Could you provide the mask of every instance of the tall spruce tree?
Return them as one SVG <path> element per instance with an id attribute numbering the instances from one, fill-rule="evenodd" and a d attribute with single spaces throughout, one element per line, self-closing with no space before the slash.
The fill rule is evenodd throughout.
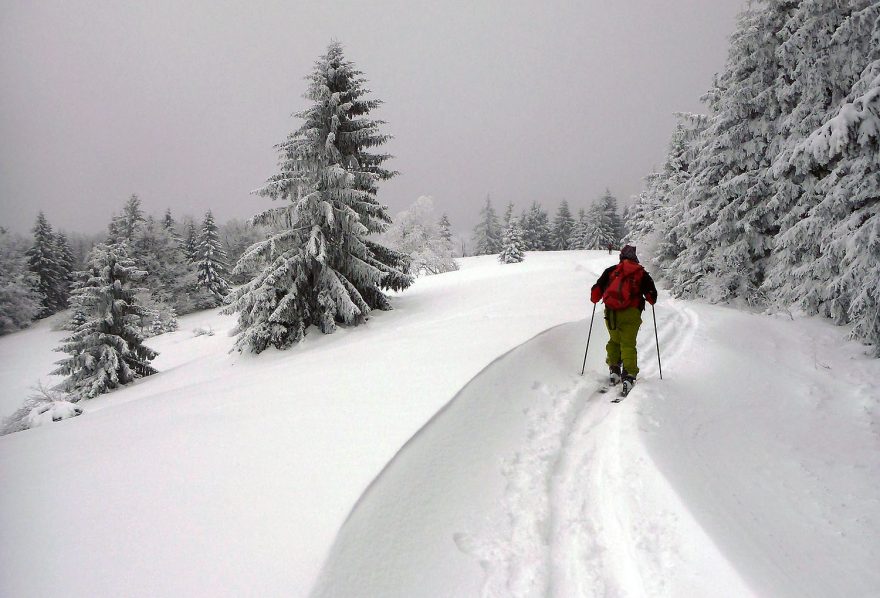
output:
<path id="1" fill-rule="evenodd" d="M 476 226 L 474 230 L 474 243 L 475 247 L 474 254 L 479 255 L 495 254 L 499 252 L 501 248 L 501 229 L 498 218 L 489 196 L 487 195 L 485 204 L 480 212 L 480 221 Z"/>
<path id="2" fill-rule="evenodd" d="M 580 250 L 587 249 L 587 241 L 588 227 L 586 211 L 583 207 L 578 210 L 578 215 L 573 228 L 571 243 L 571 249 Z"/>
<path id="3" fill-rule="evenodd" d="M 775 163 L 775 173 L 780 176 L 778 194 L 782 231 L 775 239 L 775 250 L 765 286 L 781 304 L 794 304 L 808 313 L 829 317 L 839 324 L 852 324 L 854 335 L 874 345 L 874 353 L 880 356 L 880 293 L 877 282 L 880 278 L 880 165 L 880 4 L 868 2 L 833 4 L 800 5 L 788 26 L 793 35 L 780 52 L 785 68 L 805 73 L 808 81 L 792 82 L 790 90 L 796 93 L 791 112 L 813 124 L 824 115 L 824 121 L 809 133 L 804 128 L 804 120 L 791 120 L 786 141 Z"/>
<path id="4" fill-rule="evenodd" d="M 126 242 L 131 242 L 139 228 L 146 222 L 146 218 L 141 207 L 141 201 L 136 194 L 132 194 L 123 208 L 122 214 L 119 220 L 119 234 L 122 240 Z"/>
<path id="5" fill-rule="evenodd" d="M 523 230 L 524 249 L 527 251 L 543 251 L 552 248 L 552 237 L 548 214 L 536 200 L 523 214 L 520 219 L 520 223 Z"/>
<path id="6" fill-rule="evenodd" d="M 605 212 L 607 220 L 609 223 L 613 239 L 612 243 L 616 248 L 619 244 L 620 240 L 623 236 L 623 226 L 618 207 L 617 199 L 608 188 L 600 198 L 600 201 Z"/>
<path id="7" fill-rule="evenodd" d="M 514 205 L 512 201 L 509 201 L 506 206 L 504 214 L 501 222 L 502 230 L 505 231 L 509 228 L 511 220 L 513 217 Z"/>
<path id="8" fill-rule="evenodd" d="M 170 208 L 167 208 L 162 220 L 162 227 L 170 236 L 173 241 L 180 247 L 183 245 L 183 239 L 178 235 L 177 228 L 177 224 L 173 216 Z"/>
<path id="9" fill-rule="evenodd" d="M 517 218 L 512 216 L 507 227 L 504 232 L 502 247 L 498 257 L 499 261 L 504 264 L 517 263 L 524 261 L 525 257 L 523 247 L 522 229 Z"/>
<path id="10" fill-rule="evenodd" d="M 595 250 L 606 249 L 609 245 L 613 246 L 617 246 L 616 234 L 609 210 L 605 202 L 601 200 L 596 202 L 592 205 L 587 213 L 587 223 L 585 236 L 587 248 Z"/>
<path id="11" fill-rule="evenodd" d="M 678 122 L 671 137 L 663 169 L 656 177 L 649 175 L 647 191 L 649 195 L 647 200 L 655 234 L 648 244 L 653 248 L 653 262 L 659 269 L 658 275 L 674 285 L 673 292 L 678 292 L 679 281 L 691 279 L 693 267 L 686 265 L 680 270 L 673 264 L 690 239 L 685 216 L 691 212 L 685 202 L 687 185 L 692 177 L 698 150 L 703 142 L 707 118 L 704 114 L 677 113 Z"/>
<path id="12" fill-rule="evenodd" d="M 184 254 L 189 261 L 193 263 L 197 262 L 198 250 L 198 232 L 194 221 L 191 218 L 187 223 L 185 229 L 185 236 L 182 242 L 182 247 Z"/>
<path id="13" fill-rule="evenodd" d="M 390 138 L 378 129 L 382 122 L 368 118 L 369 113 L 380 105 L 380 100 L 368 99 L 363 74 L 344 58 L 342 46 L 334 41 L 315 65 L 305 97 L 313 104 L 297 116 L 305 122 L 278 147 L 281 154 L 280 171 L 257 193 L 290 203 L 264 212 L 254 221 L 274 226 L 281 231 L 254 245 L 241 257 L 236 269 L 262 262 L 268 265 L 255 278 L 232 293 L 232 303 L 227 311 L 239 313 L 237 348 L 259 352 L 271 345 L 282 349 L 302 339 L 309 325 L 317 325 L 323 333 L 333 333 L 338 323 L 356 325 L 365 321 L 372 309 L 392 309 L 383 289 L 401 290 L 412 283 L 406 256 L 369 240 L 368 236 L 383 232 L 391 222 L 386 209 L 377 200 L 378 183 L 397 174 L 382 167 L 390 155 L 370 152 Z"/>
<path id="14" fill-rule="evenodd" d="M 657 184 L 663 175 L 659 173 L 652 173 L 644 178 L 644 188 L 635 198 L 634 202 L 627 211 L 625 217 L 625 225 L 627 232 L 620 244 L 629 244 L 638 245 L 643 244 L 642 240 L 653 236 L 655 229 L 655 219 L 660 203 L 657 193 Z M 652 238 L 651 248 L 651 254 L 656 241 Z"/>
<path id="15" fill-rule="evenodd" d="M 686 244 L 672 266 L 672 270 L 688 275 L 679 291 L 691 296 L 702 296 L 717 301 L 725 301 L 737 296 L 750 301 L 758 300 L 757 290 L 762 284 L 764 267 L 777 227 L 769 203 L 771 179 L 770 166 L 777 150 L 775 140 L 780 118 L 780 109 L 774 95 L 774 84 L 779 75 L 778 61 L 775 54 L 781 43 L 780 34 L 796 2 L 773 2 L 773 8 L 753 4 L 740 15 L 736 32 L 732 36 L 726 66 L 716 81 L 714 91 L 704 99 L 710 108 L 710 115 L 685 192 L 686 218 L 680 233 Z"/>
<path id="16" fill-rule="evenodd" d="M 217 227 L 210 209 L 205 216 L 198 245 L 197 256 L 197 262 L 198 282 L 201 287 L 209 291 L 215 298 L 219 306 L 229 292 L 229 285 L 227 281 L 228 271 L 228 266 L 226 262 L 226 254 L 219 239 Z"/>
<path id="17" fill-rule="evenodd" d="M 65 234 L 60 232 L 55 235 L 55 241 L 59 267 L 59 290 L 61 298 L 65 307 L 67 306 L 74 269 L 75 259 L 71 247 Z"/>
<path id="18" fill-rule="evenodd" d="M 567 250 L 572 248 L 572 239 L 574 232 L 575 221 L 572 216 L 567 200 L 563 200 L 554 218 L 552 229 L 552 240 L 553 244 L 552 248 L 558 250 Z"/>
<path id="19" fill-rule="evenodd" d="M 451 229 L 451 224 L 446 213 L 441 216 L 439 223 L 439 233 L 442 240 L 449 245 L 451 251 L 453 245 L 453 237 Z"/>
<path id="20" fill-rule="evenodd" d="M 34 240 L 33 244 L 26 254 L 28 261 L 29 269 L 36 279 L 36 290 L 42 298 L 41 310 L 39 316 L 44 317 L 55 313 L 65 308 L 69 278 L 62 261 L 56 238 L 43 212 L 40 210 L 33 230 Z"/>
<path id="21" fill-rule="evenodd" d="M 176 223 L 174 219 L 170 208 L 167 208 L 162 221 L 162 226 L 168 231 L 174 233 L 176 232 Z"/>
<path id="22" fill-rule="evenodd" d="M 132 286 L 142 280 L 146 273 L 136 267 L 132 259 L 128 257 L 125 245 L 110 246 L 99 244 L 90 252 L 86 271 L 77 274 L 82 283 L 75 289 L 71 298 L 71 307 L 85 315 L 85 319 L 57 350 L 69 354 L 67 358 L 60 360 L 53 374 L 67 377 L 57 388 L 80 399 L 92 398 L 129 383 L 138 378 L 156 373 L 150 363 L 157 353 L 144 345 L 140 330 L 141 320 L 146 314 L 135 298 L 138 289 Z"/>

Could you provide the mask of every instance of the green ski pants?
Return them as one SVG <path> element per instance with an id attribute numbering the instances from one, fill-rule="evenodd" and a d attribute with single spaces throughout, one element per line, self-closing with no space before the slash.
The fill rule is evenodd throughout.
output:
<path id="1" fill-rule="evenodd" d="M 606 346 L 607 358 L 606 362 L 610 367 L 622 363 L 624 370 L 630 375 L 636 378 L 638 371 L 636 342 L 638 331 L 642 321 L 641 312 L 637 307 L 617 311 L 606 308 L 604 319 L 610 338 Z"/>

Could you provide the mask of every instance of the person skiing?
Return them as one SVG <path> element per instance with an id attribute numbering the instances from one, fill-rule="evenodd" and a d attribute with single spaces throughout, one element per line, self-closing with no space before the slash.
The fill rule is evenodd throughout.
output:
<path id="1" fill-rule="evenodd" d="M 638 260 L 635 246 L 627 245 L 621 250 L 619 264 L 610 267 L 605 270 L 591 290 L 591 302 L 598 303 L 601 299 L 605 304 L 605 313 L 604 317 L 610 338 L 606 346 L 607 357 L 606 361 L 610 370 L 610 384 L 615 385 L 623 381 L 622 395 L 626 396 L 634 385 L 639 370 L 637 360 L 636 339 L 642 320 L 641 316 L 646 301 L 652 305 L 656 302 L 658 295 L 654 281 L 641 265 Z"/>
<path id="2" fill-rule="evenodd" d="M 611 243 L 610 242 L 607 246 L 609 256 L 612 252 L 613 248 L 613 244 Z"/>

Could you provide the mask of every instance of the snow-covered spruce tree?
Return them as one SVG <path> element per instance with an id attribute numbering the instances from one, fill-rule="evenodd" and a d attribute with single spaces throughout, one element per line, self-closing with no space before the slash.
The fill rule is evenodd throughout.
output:
<path id="1" fill-rule="evenodd" d="M 620 239 L 623 237 L 623 226 L 618 207 L 617 199 L 607 188 L 599 200 L 605 211 L 607 219 L 610 224 L 614 247 L 619 246 Z"/>
<path id="2" fill-rule="evenodd" d="M 178 235 L 177 228 L 177 224 L 173 216 L 170 208 L 167 208 L 162 220 L 162 227 L 169 234 L 171 238 L 179 247 L 182 246 L 183 242 L 182 238 Z"/>
<path id="3" fill-rule="evenodd" d="M 228 267 L 226 261 L 226 254 L 219 239 L 217 228 L 210 209 L 205 216 L 197 250 L 197 262 L 198 282 L 201 287 L 209 291 L 215 298 L 218 305 L 223 303 L 224 299 L 229 292 L 229 285 L 226 279 L 228 275 Z"/>
<path id="4" fill-rule="evenodd" d="M 162 226 L 167 230 L 174 233 L 176 228 L 176 223 L 174 219 L 170 208 L 166 208 L 162 221 Z"/>
<path id="5" fill-rule="evenodd" d="M 138 230 L 146 221 L 146 217 L 141 207 L 141 202 L 136 194 L 132 194 L 125 204 L 121 215 L 115 217 L 111 223 L 110 230 L 111 238 L 115 235 L 114 242 L 123 242 L 130 243 Z"/>
<path id="6" fill-rule="evenodd" d="M 410 273 L 414 275 L 430 275 L 457 270 L 458 266 L 453 257 L 453 248 L 451 242 L 444 239 L 436 222 L 432 198 L 421 195 L 409 209 L 398 214 L 385 235 L 388 246 L 408 256 L 410 260 Z"/>
<path id="7" fill-rule="evenodd" d="M 672 289 L 678 294 L 705 297 L 714 301 L 725 301 L 738 297 L 753 303 L 760 301 L 759 289 L 763 281 L 765 265 L 777 227 L 770 205 L 772 178 L 769 168 L 777 149 L 776 139 L 781 112 L 773 89 L 780 74 L 776 52 L 782 41 L 779 35 L 796 4 L 793 0 L 751 4 L 739 17 L 737 29 L 731 39 L 726 66 L 716 80 L 714 91 L 704 98 L 710 109 L 710 115 L 685 192 L 686 217 L 679 230 L 684 246 L 670 269 L 682 275 Z"/>
<path id="8" fill-rule="evenodd" d="M 558 250 L 567 250 L 572 248 L 572 239 L 574 232 L 575 221 L 572 216 L 567 200 L 563 200 L 556 214 L 553 222 L 551 236 L 552 234 L 553 249 Z"/>
<path id="9" fill-rule="evenodd" d="M 647 191 L 650 195 L 648 205 L 655 230 L 656 242 L 652 262 L 658 270 L 657 275 L 672 285 L 674 294 L 681 285 L 681 281 L 690 279 L 692 267 L 698 268 L 699 264 L 685 265 L 683 270 L 676 269 L 673 265 L 689 240 L 687 215 L 692 211 L 685 201 L 687 184 L 692 177 L 696 158 L 704 140 L 703 132 L 707 122 L 707 116 L 689 113 L 676 113 L 678 122 L 673 132 L 662 171 L 655 177 L 649 175 Z"/>
<path id="10" fill-rule="evenodd" d="M 816 313 L 832 318 L 837 324 L 852 324 L 854 336 L 873 344 L 875 354 L 880 356 L 880 207 L 880 4 L 844 20 L 834 35 L 833 43 L 865 51 L 864 57 L 869 60 L 851 91 L 831 118 L 792 150 L 783 155 L 776 168 L 789 182 L 799 184 L 814 204 L 777 237 L 778 258 L 768 281 L 782 303 L 796 305 L 808 313 Z M 868 45 L 862 37 L 874 42 Z M 802 203 L 797 209 L 808 208 Z"/>
<path id="11" fill-rule="evenodd" d="M 871 191 L 878 174 L 869 166 L 871 152 L 874 103 L 869 93 L 877 70 L 878 37 L 877 22 L 880 6 L 875 2 L 855 1 L 846 3 L 818 2 L 800 4 L 786 28 L 790 35 L 778 52 L 785 76 L 778 98 L 788 112 L 782 132 L 784 136 L 783 147 L 774 164 L 774 172 L 778 177 L 773 201 L 780 225 L 764 286 L 778 303 L 794 304 L 807 313 L 826 316 L 841 324 L 848 322 L 853 287 L 849 282 L 857 235 L 861 235 L 870 218 Z M 857 129 L 850 129 L 848 122 L 856 123 Z M 871 246 L 862 242 L 859 250 Z"/>
<path id="12" fill-rule="evenodd" d="M 83 282 L 73 291 L 70 302 L 73 309 L 82 311 L 87 319 L 55 350 L 67 353 L 68 357 L 57 362 L 59 367 L 52 374 L 67 377 L 56 389 L 69 393 L 79 399 L 92 398 L 138 379 L 157 372 L 149 363 L 158 353 L 143 345 L 139 322 L 146 313 L 134 300 L 138 289 L 132 286 L 142 280 L 146 273 L 138 269 L 128 256 L 125 245 L 110 246 L 99 244 L 89 254 L 86 272 L 77 273 L 77 278 Z"/>
<path id="13" fill-rule="evenodd" d="M 499 223 L 498 218 L 489 196 L 487 195 L 485 204 L 480 212 L 481 219 L 474 229 L 474 255 L 481 255 L 494 254 L 499 252 L 501 248 L 501 235 L 502 231 Z"/>
<path id="14" fill-rule="evenodd" d="M 212 294 L 199 284 L 196 265 L 189 262 L 177 241 L 163 223 L 156 222 L 152 217 L 148 217 L 144 223 L 135 230 L 133 238 L 129 246 L 129 254 L 135 261 L 138 267 L 145 270 L 147 274 L 142 284 L 150 298 L 140 296 L 141 303 L 149 311 L 156 312 L 164 322 L 168 322 L 173 311 L 179 314 L 184 314 L 216 306 L 216 301 Z"/>
<path id="15" fill-rule="evenodd" d="M 525 258 L 523 247 L 524 245 L 522 231 L 518 220 L 515 216 L 511 216 L 510 223 L 504 233 L 502 248 L 499 254 L 499 261 L 504 264 L 517 263 L 522 262 Z"/>
<path id="16" fill-rule="evenodd" d="M 184 254 L 189 261 L 193 263 L 197 262 L 198 248 L 198 234 L 196 226 L 193 220 L 189 219 L 185 228 L 185 236 L 182 242 L 182 247 Z"/>
<path id="17" fill-rule="evenodd" d="M 501 222 L 502 231 L 505 231 L 509 228 L 511 219 L 513 218 L 514 205 L 512 201 L 509 201 L 505 208 L 505 211 L 503 216 Z"/>
<path id="18" fill-rule="evenodd" d="M 657 201 L 655 193 L 656 181 L 662 176 L 658 173 L 652 173 L 644 178 L 644 187 L 635 198 L 634 202 L 627 211 L 625 217 L 625 225 L 627 232 L 621 241 L 621 245 L 630 244 L 638 246 L 644 246 L 643 240 L 652 236 L 655 229 L 653 214 L 657 207 Z"/>
<path id="19" fill-rule="evenodd" d="M 579 250 L 586 249 L 587 225 L 587 218 L 586 211 L 583 207 L 578 210 L 578 215 L 573 228 L 571 242 L 571 249 Z"/>
<path id="20" fill-rule="evenodd" d="M 26 241 L 15 237 L 4 229 L 0 228 L 0 336 L 27 327 L 42 309 L 42 298 L 36 289 L 38 282 L 36 276 L 30 272 L 26 255 Z"/>
<path id="21" fill-rule="evenodd" d="M 40 211 L 33 231 L 34 239 L 33 245 L 27 252 L 29 270 L 34 275 L 36 282 L 36 290 L 42 298 L 41 310 L 39 316 L 44 317 L 55 313 L 66 308 L 67 291 L 69 284 L 69 274 L 65 271 L 55 235 L 43 212 Z"/>
<path id="22" fill-rule="evenodd" d="M 74 269 L 75 259 L 72 250 L 65 234 L 60 232 L 55 236 L 55 240 L 57 251 L 60 277 L 59 284 L 59 289 L 65 308 L 69 297 Z"/>
<path id="23" fill-rule="evenodd" d="M 446 213 L 444 213 L 441 218 L 439 222 L 439 234 L 441 238 L 444 242 L 448 243 L 450 248 L 454 247 L 453 246 L 453 235 L 451 229 L 451 224 Z"/>
<path id="24" fill-rule="evenodd" d="M 520 223 L 523 230 L 523 237 L 526 251 L 540 251 L 549 250 L 552 246 L 552 239 L 551 228 L 548 215 L 544 209 L 536 200 L 528 209 L 524 211 L 520 219 Z"/>
<path id="25" fill-rule="evenodd" d="M 610 213 L 604 201 L 601 200 L 594 203 L 587 212 L 587 223 L 585 236 L 587 248 L 595 250 L 602 249 L 606 249 L 610 245 L 616 248 L 617 244 L 616 233 L 614 229 L 614 224 L 611 218 Z"/>
<path id="26" fill-rule="evenodd" d="M 334 333 L 337 323 L 356 325 L 365 321 L 372 309 L 392 309 L 383 289 L 401 290 L 412 284 L 407 257 L 367 238 L 385 231 L 390 221 L 387 211 L 377 200 L 378 183 L 397 174 L 382 167 L 389 155 L 370 152 L 390 138 L 378 130 L 382 122 L 369 119 L 368 115 L 381 101 L 366 98 L 365 79 L 350 61 L 345 60 L 341 44 L 331 42 L 326 54 L 316 62 L 305 97 L 313 104 L 297 116 L 305 122 L 280 145 L 281 170 L 257 193 L 290 203 L 256 216 L 255 223 L 273 225 L 279 232 L 252 246 L 239 260 L 236 271 L 260 262 L 265 265 L 256 277 L 233 292 L 228 312 L 239 313 L 237 348 L 259 352 L 271 345 L 282 349 L 302 339 L 310 325 L 317 325 L 323 333 Z"/>

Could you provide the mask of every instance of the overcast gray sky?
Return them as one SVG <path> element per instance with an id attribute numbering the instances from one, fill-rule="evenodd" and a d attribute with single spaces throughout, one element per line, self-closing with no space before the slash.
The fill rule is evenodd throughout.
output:
<path id="1" fill-rule="evenodd" d="M 384 129 L 396 137 L 386 148 L 397 157 L 389 165 L 403 174 L 380 188 L 380 198 L 396 214 L 422 194 L 432 195 L 439 210 L 448 212 L 455 230 L 466 231 L 474 224 L 487 192 L 499 210 L 511 199 L 520 208 L 537 199 L 553 212 L 564 197 L 576 208 L 585 207 L 608 186 L 622 201 L 639 191 L 643 177 L 663 159 L 676 111 L 701 111 L 699 99 L 723 64 L 741 0 L 605 0 L 525 2 L 475 0 L 471 2 L 367 1 L 280 2 L 187 0 L 128 2 L 0 0 L 0 224 L 22 232 L 31 228 L 38 209 L 45 210 L 53 226 L 70 231 L 97 232 L 134 192 L 151 213 L 201 214 L 210 207 L 220 220 L 251 216 L 268 203 L 248 194 L 274 172 L 277 158 L 274 146 L 299 124 L 290 114 L 304 108 L 305 76 L 332 38 L 343 42 L 348 58 L 364 71 L 374 95 L 386 103 L 375 115 L 389 122 Z"/>

